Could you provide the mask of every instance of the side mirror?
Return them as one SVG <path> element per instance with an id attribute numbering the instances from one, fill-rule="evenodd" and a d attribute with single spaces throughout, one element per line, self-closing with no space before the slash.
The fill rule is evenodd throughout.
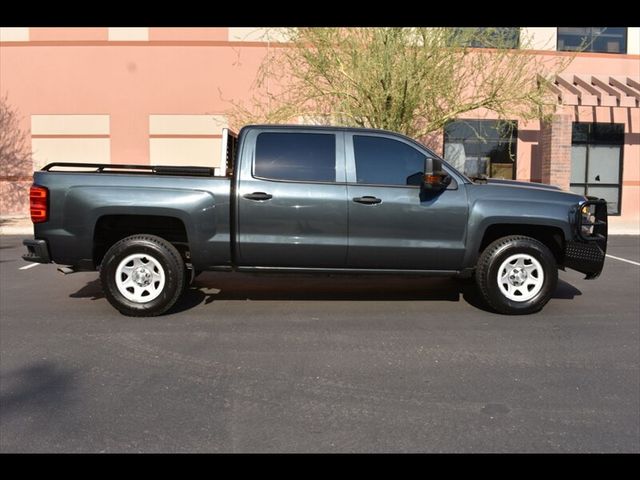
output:
<path id="1" fill-rule="evenodd" d="M 450 184 L 452 179 L 451 176 L 444 171 L 442 167 L 442 162 L 438 159 L 427 157 L 425 161 L 425 168 L 424 175 L 421 186 L 423 190 L 435 192 L 446 189 L 445 188 Z"/>

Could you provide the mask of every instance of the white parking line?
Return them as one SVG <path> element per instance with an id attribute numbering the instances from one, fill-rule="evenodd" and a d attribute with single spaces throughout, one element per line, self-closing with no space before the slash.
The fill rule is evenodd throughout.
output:
<path id="1" fill-rule="evenodd" d="M 640 263 L 633 261 L 627 259 L 621 258 L 607 254 L 606 253 L 606 257 L 612 258 L 617 260 L 635 265 L 640 266 Z"/>
<path id="2" fill-rule="evenodd" d="M 21 270 L 26 270 L 34 267 L 40 265 L 39 263 L 31 263 L 31 264 L 18 268 Z"/>

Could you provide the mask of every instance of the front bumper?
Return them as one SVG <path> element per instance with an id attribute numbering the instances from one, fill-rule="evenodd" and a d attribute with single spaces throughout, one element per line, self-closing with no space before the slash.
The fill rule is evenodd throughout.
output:
<path id="1" fill-rule="evenodd" d="M 587 279 L 593 279 L 598 277 L 602 271 L 606 254 L 608 232 L 607 223 L 607 207 L 605 199 L 596 199 L 590 196 L 589 200 L 579 205 L 577 211 L 573 213 L 573 220 L 575 239 L 567 242 L 565 248 L 565 257 L 564 266 L 585 274 Z M 590 213 L 586 219 L 581 212 L 582 207 L 589 207 Z"/>
<path id="2" fill-rule="evenodd" d="M 48 246 L 45 240 L 31 239 L 23 239 L 23 245 L 27 247 L 28 252 L 22 256 L 23 259 L 30 262 L 41 263 L 51 263 Z"/>

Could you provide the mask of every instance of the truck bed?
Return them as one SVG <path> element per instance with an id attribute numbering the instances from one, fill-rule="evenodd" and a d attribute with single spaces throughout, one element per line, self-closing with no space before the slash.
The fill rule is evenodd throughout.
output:
<path id="1" fill-rule="evenodd" d="M 50 256 L 55 263 L 75 265 L 85 269 L 95 269 L 94 235 L 101 228 L 108 228 L 113 223 L 106 220 L 116 218 L 122 221 L 137 215 L 157 217 L 160 225 L 168 217 L 182 223 L 190 246 L 189 255 L 194 268 L 203 269 L 231 265 L 230 238 L 230 202 L 231 178 L 213 176 L 213 169 L 204 167 L 80 164 L 57 163 L 48 165 L 42 170 L 34 173 L 34 184 L 49 188 L 49 221 L 34 225 L 35 238 L 48 238 Z M 70 168 L 74 171 L 56 171 Z"/>

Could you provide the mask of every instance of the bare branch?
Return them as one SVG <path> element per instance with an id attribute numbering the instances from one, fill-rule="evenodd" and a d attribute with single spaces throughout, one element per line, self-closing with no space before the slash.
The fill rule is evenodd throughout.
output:
<path id="1" fill-rule="evenodd" d="M 232 103 L 230 116 L 239 125 L 249 121 L 280 122 L 300 117 L 331 118 L 334 124 L 365 126 L 394 130 L 415 137 L 423 137 L 443 128 L 446 123 L 466 113 L 479 109 L 491 110 L 501 119 L 520 119 L 547 118 L 553 111 L 555 102 L 543 83 L 536 81 L 538 76 L 549 78 L 565 69 L 573 58 L 538 56 L 527 50 L 531 39 L 521 38 L 519 48 L 514 48 L 513 32 L 503 29 L 403 28 L 290 28 L 284 32 L 290 42 L 289 47 L 270 50 L 258 71 L 251 100 L 246 103 Z M 491 48 L 472 48 L 478 44 Z"/>

